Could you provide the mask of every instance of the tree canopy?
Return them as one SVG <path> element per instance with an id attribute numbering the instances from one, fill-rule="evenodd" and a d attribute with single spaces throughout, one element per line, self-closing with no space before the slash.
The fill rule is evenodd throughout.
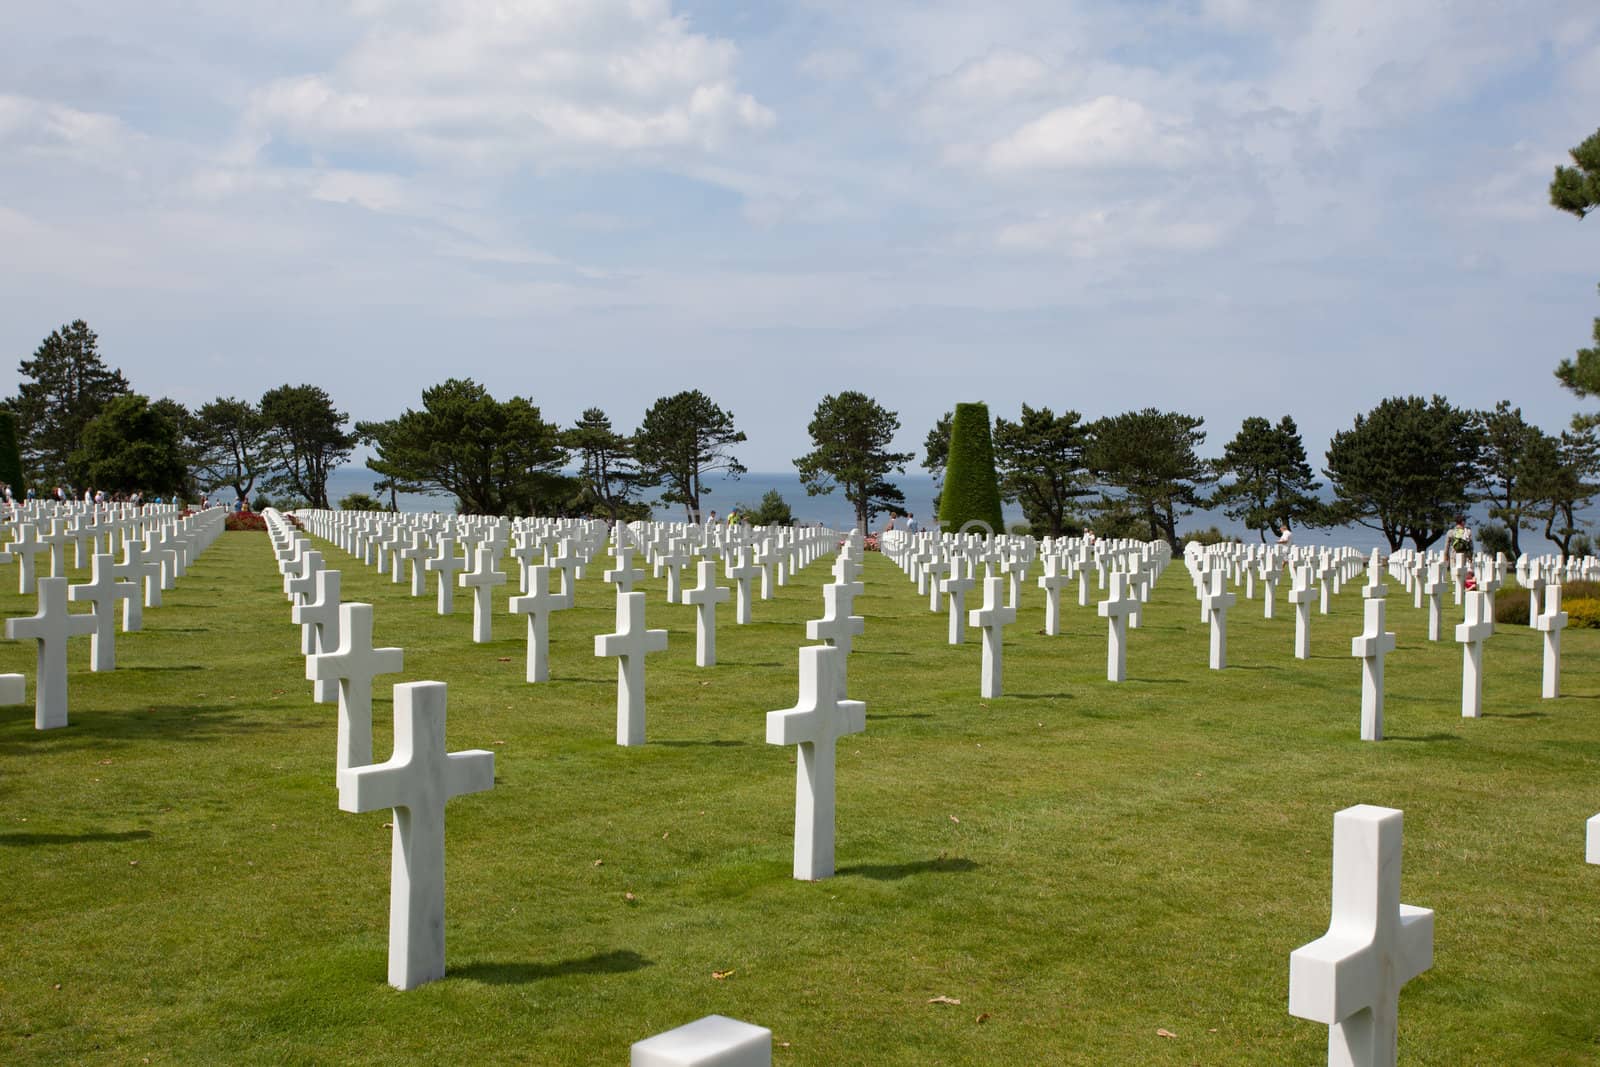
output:
<path id="1" fill-rule="evenodd" d="M 630 521 L 648 518 L 650 508 L 631 499 L 645 479 L 633 454 L 633 441 L 613 430 L 611 421 L 602 409 L 591 406 L 563 436 L 563 443 L 579 459 L 579 494 L 574 509 L 583 512 L 599 512 L 612 521 Z"/>
<path id="2" fill-rule="evenodd" d="M 1088 437 L 1079 412 L 1068 410 L 1057 416 L 1047 407 L 1035 409 L 1023 403 L 1019 420 L 1014 423 L 1000 417 L 995 418 L 993 437 L 995 463 L 1000 477 L 1000 491 L 1003 499 L 1017 501 L 1035 534 L 1060 537 L 1067 531 L 1069 512 L 1075 503 L 1093 492 L 1084 458 Z"/>
<path id="3" fill-rule="evenodd" d="M 1480 491 L 1479 499 L 1489 504 L 1488 517 L 1505 525 L 1512 555 L 1521 555 L 1520 531 L 1534 528 L 1534 514 L 1539 488 L 1538 483 L 1547 473 L 1541 467 L 1554 461 L 1555 449 L 1545 449 L 1545 434 L 1537 427 L 1526 422 L 1519 408 L 1513 408 L 1507 400 L 1497 402 L 1494 411 L 1480 413 L 1479 420 L 1483 432 L 1482 449 L 1477 463 L 1475 483 Z"/>
<path id="4" fill-rule="evenodd" d="M 1296 423 L 1285 414 L 1275 427 L 1265 417 L 1253 416 L 1245 418 L 1237 435 L 1225 446 L 1223 456 L 1212 464 L 1218 477 L 1232 477 L 1232 481 L 1218 487 L 1212 498 L 1212 506 L 1219 506 L 1225 515 L 1259 532 L 1263 542 L 1282 522 L 1293 526 L 1317 524 L 1322 511 L 1322 502 L 1314 495 L 1319 484 L 1314 479 Z"/>
<path id="5" fill-rule="evenodd" d="M 22 360 L 19 365 L 20 384 L 18 394 L 5 402 L 17 418 L 19 438 L 24 464 L 39 483 L 68 481 L 70 456 L 79 449 L 85 428 L 112 399 L 132 392 L 122 371 L 107 367 L 98 351 L 98 335 L 80 318 L 52 332 L 37 348 L 32 359 Z"/>
<path id="6" fill-rule="evenodd" d="M 696 389 L 657 399 L 651 406 L 634 436 L 634 453 L 648 485 L 666 485 L 661 497 L 668 503 L 683 503 L 691 521 L 697 521 L 701 513 L 701 496 L 709 492 L 702 486 L 703 475 L 720 470 L 736 477 L 747 470 L 732 453 L 732 446 L 746 441 L 746 435 L 735 428 L 733 416 Z"/>
<path id="7" fill-rule="evenodd" d="M 330 472 L 349 459 L 356 439 L 344 429 L 349 414 L 335 410 L 330 396 L 320 387 L 307 384 L 295 386 L 287 384 L 264 393 L 260 406 L 261 413 L 275 433 L 272 457 L 276 473 L 269 479 L 268 487 L 276 491 L 289 490 L 315 507 L 328 509 L 327 480 Z"/>
<path id="8" fill-rule="evenodd" d="M 1203 418 L 1147 408 L 1097 420 L 1088 426 L 1090 442 L 1086 455 L 1088 466 L 1105 490 L 1107 517 L 1136 512 L 1148 529 L 1148 539 L 1164 538 L 1177 547 L 1177 520 L 1205 502 L 1201 489 L 1212 480 L 1209 468 L 1198 456 L 1195 449 L 1204 441 Z"/>
<path id="9" fill-rule="evenodd" d="M 201 486 L 208 490 L 229 487 L 239 501 L 248 501 L 257 481 L 270 471 L 276 443 L 273 428 L 255 403 L 229 397 L 216 399 L 201 406 L 190 419 L 190 434 L 196 447 L 197 461 L 195 475 Z"/>
<path id="10" fill-rule="evenodd" d="M 1338 517 L 1382 532 L 1392 550 L 1400 548 L 1408 538 L 1420 551 L 1429 547 L 1453 525 L 1455 515 L 1467 511 L 1482 446 L 1482 431 L 1473 412 L 1454 407 L 1437 394 L 1429 402 L 1417 396 L 1387 398 L 1367 414 L 1357 415 L 1353 428 L 1335 433 L 1327 453 L 1327 475 L 1337 497 Z"/>
<path id="11" fill-rule="evenodd" d="M 567 457 L 558 427 L 545 421 L 529 398 L 515 397 L 500 402 L 472 379 L 451 379 L 423 391 L 421 410 L 408 409 L 393 420 L 357 423 L 357 432 L 377 453 L 367 466 L 403 491 L 454 494 L 463 513 L 494 515 L 548 513 L 571 487 L 559 472 Z"/>
<path id="12" fill-rule="evenodd" d="M 179 427 L 168 411 L 140 395 L 127 395 L 111 399 L 83 430 L 80 447 L 70 456 L 69 470 L 74 483 L 115 492 L 148 491 L 169 497 L 182 491 L 187 480 Z"/>
<path id="13" fill-rule="evenodd" d="M 826 396 L 818 403 L 808 429 L 813 445 L 812 451 L 794 460 L 809 495 L 823 495 L 838 486 L 854 508 L 857 528 L 867 532 L 875 515 L 880 511 L 903 509 L 906 500 L 902 491 L 886 479 L 891 470 L 904 473 L 906 463 L 914 458 L 914 453 L 893 452 L 889 447 L 900 425 L 897 415 L 861 392 L 847 391 Z"/>

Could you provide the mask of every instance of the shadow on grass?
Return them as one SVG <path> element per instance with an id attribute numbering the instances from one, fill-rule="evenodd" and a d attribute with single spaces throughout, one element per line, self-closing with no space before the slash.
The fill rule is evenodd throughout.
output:
<path id="1" fill-rule="evenodd" d="M 1076 699 L 1075 694 L 1064 692 L 1056 692 L 1054 693 L 1007 693 L 1006 696 L 1016 699 L 1028 700 L 1057 699 Z"/>
<path id="2" fill-rule="evenodd" d="M 892 881 L 926 873 L 967 873 L 977 869 L 980 865 L 969 858 L 941 858 L 890 865 L 856 865 L 838 869 L 835 875 L 842 876 L 854 875 L 873 880 Z"/>
<path id="3" fill-rule="evenodd" d="M 615 950 L 578 959 L 567 960 L 556 963 L 506 963 L 480 962 L 449 968 L 448 976 L 470 979 L 488 984 L 519 984 L 572 975 L 607 974 L 618 974 L 636 971 L 654 965 L 652 961 L 631 950 Z"/>
<path id="4" fill-rule="evenodd" d="M 1490 718 L 1521 719 L 1541 719 L 1549 717 L 1548 713 L 1537 711 L 1529 711 L 1517 713 L 1497 713 L 1485 712 L 1483 717 Z"/>
<path id="5" fill-rule="evenodd" d="M 179 665 L 155 665 L 119 666 L 118 669 L 133 672 L 159 672 L 182 671 L 198 671 L 207 669 L 201 665 L 195 664 L 181 664 Z"/>
<path id="6" fill-rule="evenodd" d="M 705 740 L 669 740 L 651 741 L 650 744 L 668 747 L 735 747 L 746 746 L 748 742 L 741 740 L 719 739 L 709 739 Z"/>
<path id="7" fill-rule="evenodd" d="M 764 661 L 760 662 L 735 660 L 726 660 L 719 657 L 718 666 L 758 667 L 761 668 L 778 668 L 785 665 L 775 661 Z"/>
<path id="8" fill-rule="evenodd" d="M 867 715 L 868 720 L 899 719 L 930 719 L 934 717 L 931 713 L 878 713 L 868 712 Z"/>
<path id="9" fill-rule="evenodd" d="M 1154 678 L 1134 676 L 1128 676 L 1126 680 L 1143 684 L 1159 684 L 1168 685 L 1187 684 L 1184 679 L 1170 678 Z"/>
<path id="10" fill-rule="evenodd" d="M 1422 742 L 1422 743 L 1440 741 L 1460 741 L 1464 738 L 1458 734 L 1437 732 L 1425 735 L 1407 736 L 1386 734 L 1382 740 L 1389 741 Z"/>
<path id="11" fill-rule="evenodd" d="M 164 742 L 213 740 L 225 735 L 244 735 L 266 730 L 325 729 L 326 719 L 298 718 L 280 712 L 299 710 L 284 707 L 200 705 L 165 705 L 115 711 L 92 710 L 83 712 L 63 730 L 31 731 L 0 741 L 0 756 L 43 750 L 54 753 L 102 749 L 105 745 L 154 738 Z"/>
<path id="12" fill-rule="evenodd" d="M 78 834 L 20 832 L 0 834 L 0 846 L 25 847 L 100 842 L 116 842 L 148 839 L 154 835 L 148 829 L 116 832 L 90 832 Z"/>

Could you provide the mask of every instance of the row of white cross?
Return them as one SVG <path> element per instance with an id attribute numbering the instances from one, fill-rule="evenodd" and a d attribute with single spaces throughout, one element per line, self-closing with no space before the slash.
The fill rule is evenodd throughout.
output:
<path id="1" fill-rule="evenodd" d="M 372 606 L 339 603 L 339 572 L 323 568 L 321 558 L 278 512 L 267 512 L 269 531 L 296 621 L 302 625 L 308 678 L 318 683 L 317 699 L 334 699 L 324 686 L 337 685 L 339 725 L 336 764 L 342 810 L 396 809 L 391 899 L 389 981 L 402 989 L 443 976 L 443 806 L 451 796 L 489 789 L 493 784 L 492 755 L 486 752 L 447 753 L 444 748 L 445 684 L 413 683 L 395 686 L 395 755 L 384 764 L 372 764 L 371 688 L 374 676 L 403 669 L 403 651 L 372 647 Z M 795 707 L 768 715 L 768 741 L 800 746 L 796 810 L 795 877 L 813 880 L 833 874 L 834 743 L 838 736 L 864 729 L 864 704 L 845 699 L 844 662 L 851 634 L 861 632 L 862 619 L 849 615 L 851 600 L 860 585 L 842 581 L 829 586 L 825 616 L 808 624 L 808 636 L 829 644 L 801 650 L 800 699 Z M 618 585 L 616 633 L 595 637 L 596 655 L 618 657 L 618 744 L 644 743 L 643 656 L 666 647 L 666 631 L 644 628 L 645 595 Z M 729 592 L 715 585 L 715 562 L 701 561 L 701 588 L 682 592 L 683 602 L 711 611 Z M 835 575 L 859 574 L 859 540 L 843 551 Z M 530 568 L 531 596 L 549 597 L 546 567 Z M 614 583 L 630 561 L 631 549 L 616 545 L 618 567 L 606 577 Z M 714 644 L 702 639 L 700 660 L 714 663 Z M 555 606 L 547 604 L 533 613 L 541 615 Z M 530 630 L 530 656 L 536 640 Z"/>
<path id="2" fill-rule="evenodd" d="M 25 579 L 36 595 L 35 615 L 6 619 L 6 636 L 11 639 L 31 639 L 37 642 L 35 685 L 35 727 L 41 730 L 67 726 L 69 715 L 67 648 L 71 636 L 90 635 L 90 670 L 100 672 L 115 670 L 116 604 L 122 603 L 121 624 L 124 633 L 142 629 L 142 608 L 160 606 L 162 589 L 170 589 L 200 553 L 223 531 L 225 511 L 219 507 L 180 518 L 168 507 L 154 507 L 148 512 L 126 513 L 114 520 L 94 521 L 93 508 L 87 508 L 91 538 L 120 536 L 124 556 L 120 563 L 111 552 L 92 552 L 90 581 L 70 587 L 64 574 Z M 20 521 L 15 530 L 18 536 L 0 555 L 0 562 L 32 560 L 28 550 L 21 548 L 32 524 Z M 0 686 L 0 703 L 15 704 L 26 699 L 21 675 L 10 675 Z M 69 602 L 89 603 L 91 612 L 75 615 L 69 608 Z"/>

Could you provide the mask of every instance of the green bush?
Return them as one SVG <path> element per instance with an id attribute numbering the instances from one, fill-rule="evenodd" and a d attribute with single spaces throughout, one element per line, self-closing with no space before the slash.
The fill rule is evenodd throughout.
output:
<path id="1" fill-rule="evenodd" d="M 1504 588 L 1495 596 L 1495 621 L 1502 624 L 1515 623 L 1526 625 L 1529 619 L 1529 591 L 1522 588 Z M 1588 581 L 1575 581 L 1562 585 L 1562 609 L 1569 613 L 1569 626 L 1580 626 L 1595 627 L 1596 623 L 1579 621 L 1574 612 L 1574 604 L 1600 604 L 1600 582 Z"/>
<path id="2" fill-rule="evenodd" d="M 1191 531 L 1180 536 L 1180 549 L 1190 543 L 1196 543 L 1202 546 L 1207 546 L 1226 543 L 1232 540 L 1214 525 L 1204 530 Z"/>
<path id="3" fill-rule="evenodd" d="M 1588 598 L 1580 598 L 1563 604 L 1563 609 L 1568 615 L 1568 625 L 1575 628 L 1600 629 L 1600 599 Z"/>
<path id="4" fill-rule="evenodd" d="M 949 451 L 938 516 L 947 532 L 956 532 L 969 521 L 980 521 L 987 524 L 990 531 L 997 534 L 1004 531 L 999 485 L 994 461 L 989 412 L 985 403 L 962 403 L 955 406 L 951 427 Z"/>

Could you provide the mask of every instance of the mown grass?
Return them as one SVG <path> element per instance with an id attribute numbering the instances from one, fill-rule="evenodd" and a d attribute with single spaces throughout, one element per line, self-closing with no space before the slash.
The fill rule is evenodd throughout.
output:
<path id="1" fill-rule="evenodd" d="M 592 635 L 612 629 L 613 598 L 595 568 L 552 627 L 553 682 L 525 684 L 522 620 L 497 615 L 494 644 L 472 645 L 467 597 L 451 619 L 326 545 L 349 599 L 377 603 L 377 640 L 406 648 L 405 675 L 380 681 L 375 750 L 386 759 L 392 734 L 387 681 L 437 679 L 450 683 L 449 746 L 496 751 L 496 788 L 449 805 L 448 978 L 404 995 L 385 986 L 389 845 L 386 816 L 336 810 L 333 707 L 315 704 L 264 535 L 227 533 L 119 648 L 117 673 L 89 674 L 86 639 L 73 639 L 70 728 L 36 733 L 29 707 L 0 711 L 0 1061 L 140 1063 L 624 1063 L 630 1042 L 714 1011 L 772 1027 L 778 1063 L 1312 1063 L 1322 1061 L 1326 1029 L 1286 1014 L 1287 954 L 1327 928 L 1333 812 L 1362 801 L 1406 810 L 1403 900 L 1437 910 L 1436 966 L 1406 987 L 1401 1010 L 1401 1056 L 1413 1063 L 1589 1063 L 1600 1053 L 1600 870 L 1583 864 L 1583 821 L 1600 807 L 1600 633 L 1567 632 L 1563 699 L 1539 700 L 1539 635 L 1505 624 L 1486 648 L 1485 719 L 1459 718 L 1460 648 L 1425 641 L 1426 618 L 1393 586 L 1385 743 L 1358 741 L 1359 673 L 1348 643 L 1360 626 L 1358 583 L 1313 621 L 1313 660 L 1294 661 L 1289 606 L 1269 622 L 1243 597 L 1231 617 L 1228 671 L 1207 671 L 1207 636 L 1181 562 L 1167 573 L 1130 644 L 1128 683 L 1104 682 L 1105 623 L 1067 597 L 1064 636 L 1043 636 L 1041 591 L 1031 587 L 1006 641 L 1006 696 L 978 699 L 978 643 L 946 647 L 944 622 L 886 558 L 869 555 L 851 692 L 868 703 L 868 730 L 839 745 L 837 878 L 809 885 L 791 880 L 794 751 L 764 745 L 764 712 L 793 705 L 804 619 L 819 616 L 827 563 L 813 565 L 740 627 L 723 611 L 717 668 L 695 669 L 692 608 L 668 607 L 651 579 L 650 624 L 671 630 L 669 651 L 649 657 L 649 745 L 631 751 L 614 745 L 614 662 L 593 657 Z M 2 643 L 0 669 L 33 672 L 31 645 Z M 31 613 L 5 568 L 0 613 Z"/>

